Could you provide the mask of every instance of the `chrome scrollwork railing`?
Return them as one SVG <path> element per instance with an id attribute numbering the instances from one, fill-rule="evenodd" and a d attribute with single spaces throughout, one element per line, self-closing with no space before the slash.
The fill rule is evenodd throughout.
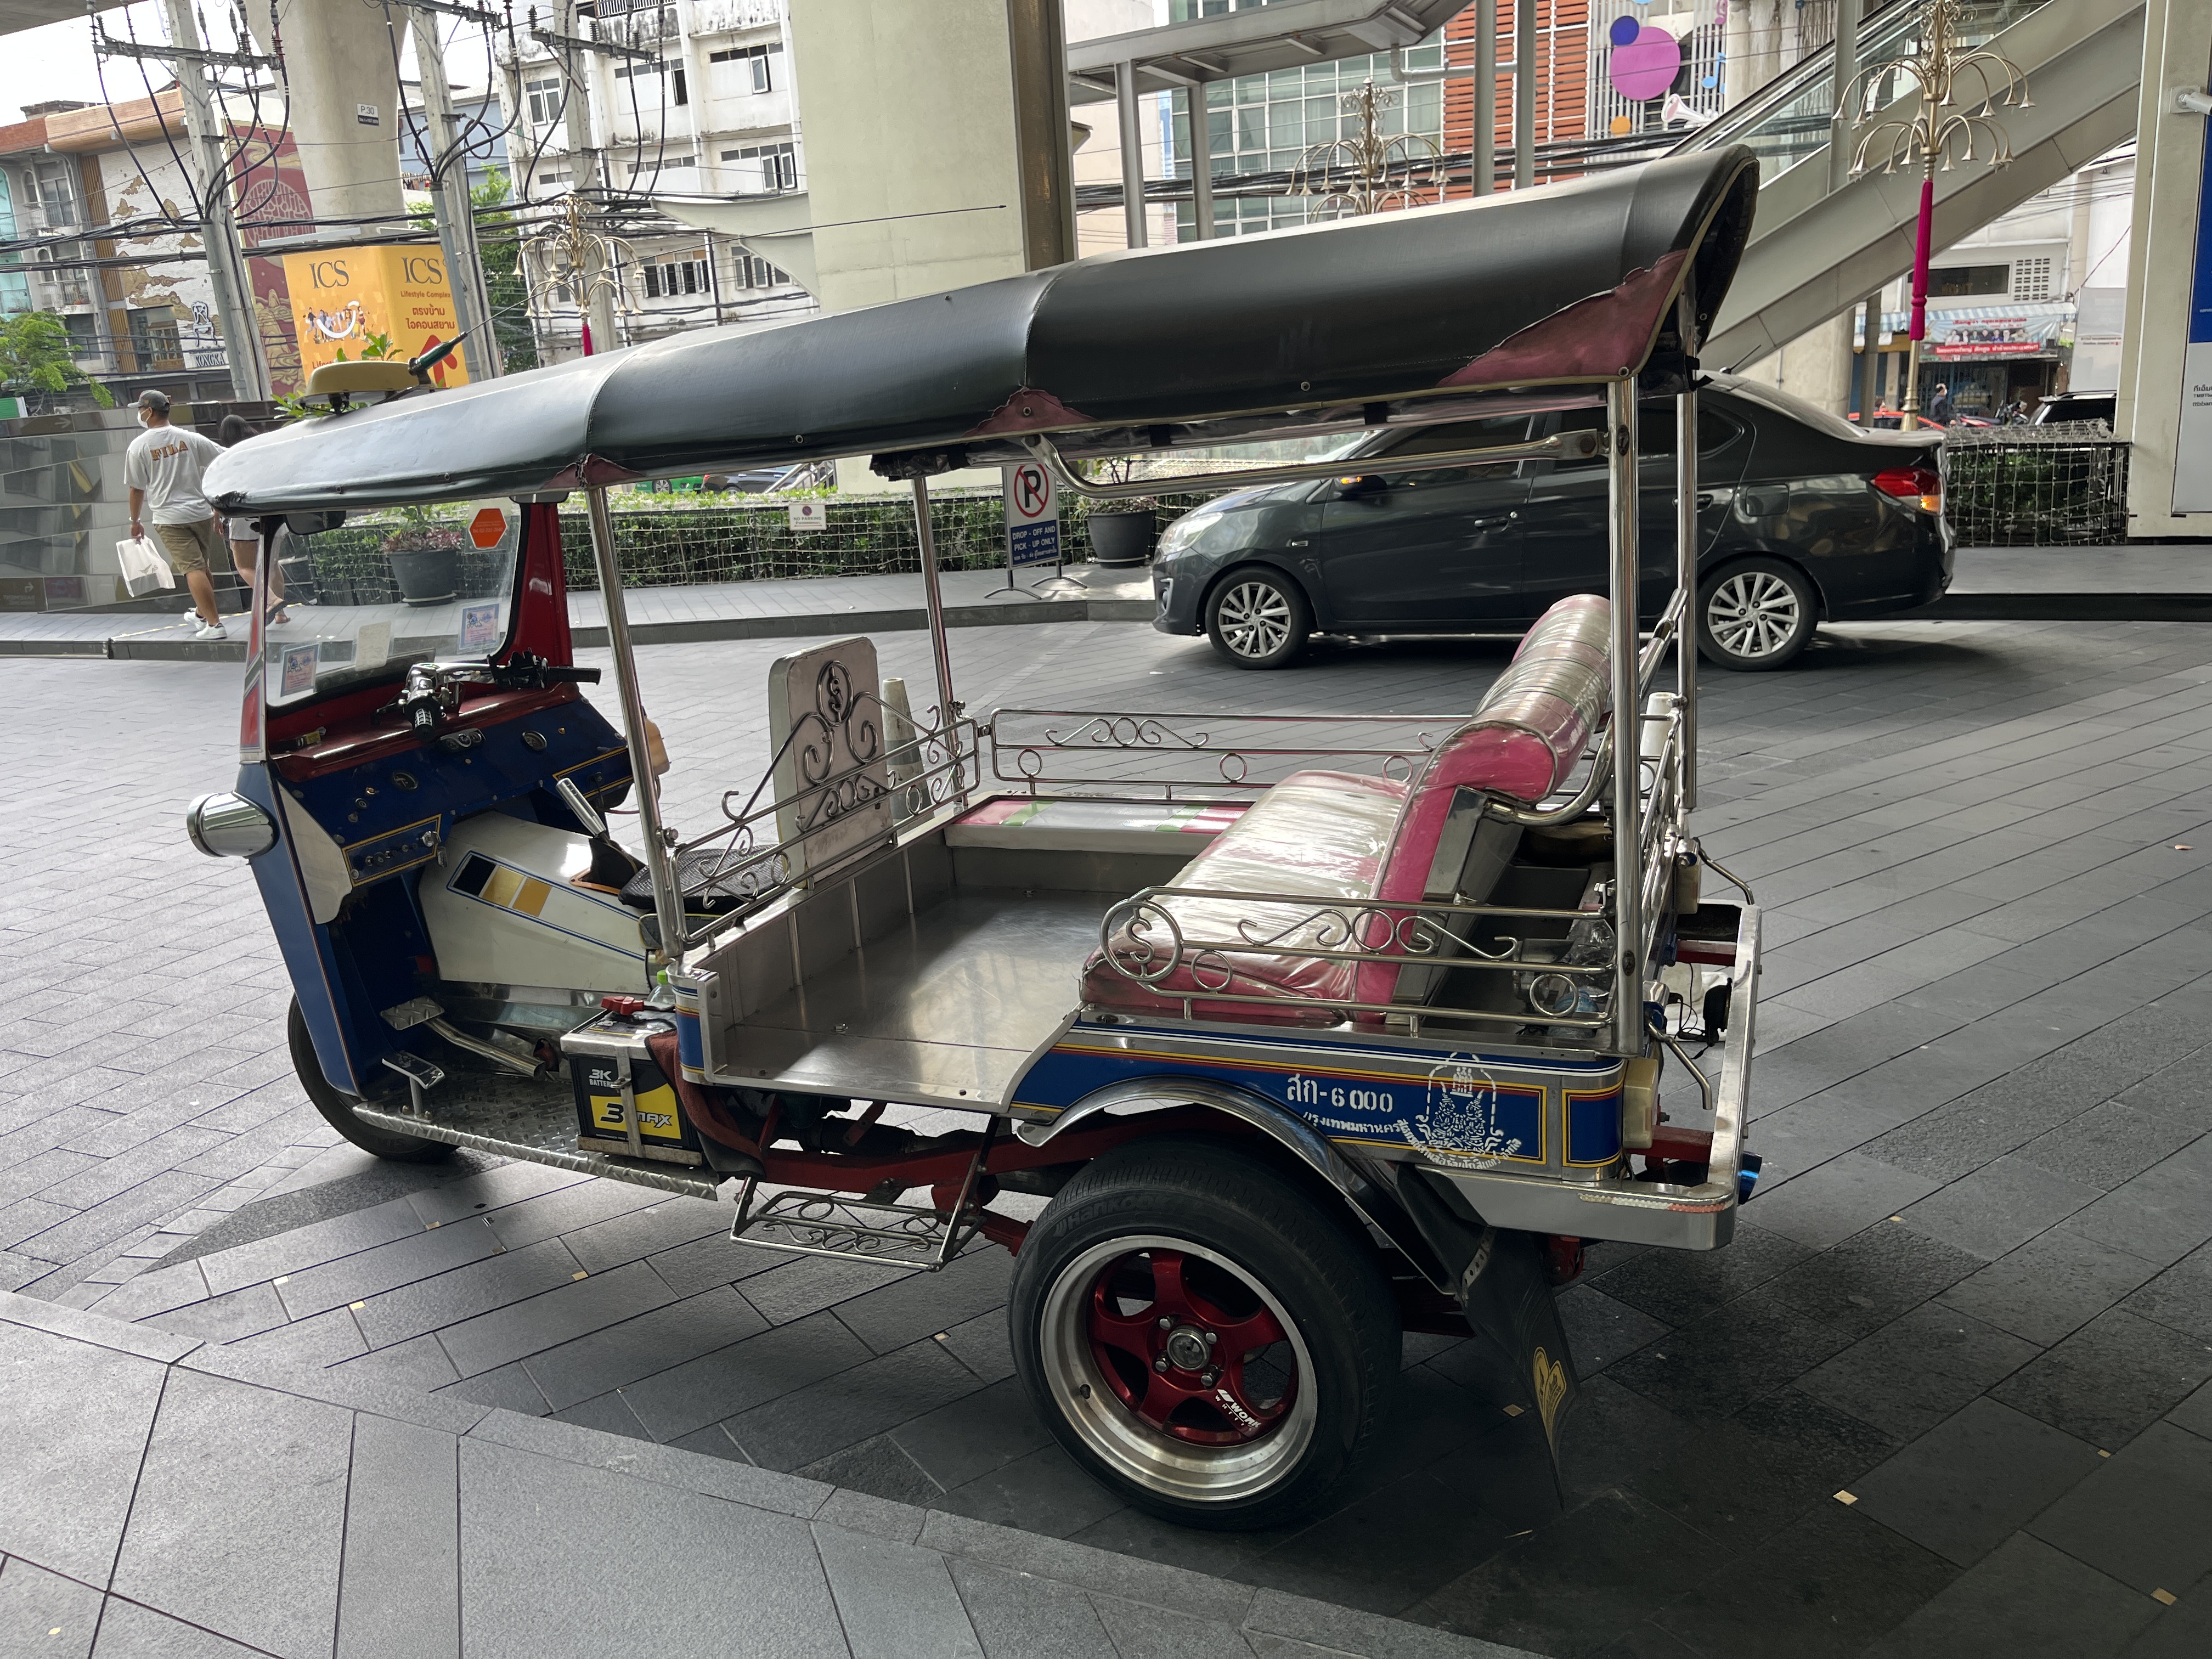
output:
<path id="1" fill-rule="evenodd" d="M 1439 902 L 1316 901 L 1314 896 L 1194 887 L 1152 887 L 1118 902 L 1101 918 L 1100 956 L 1113 972 L 1182 1006 L 1182 1018 L 1193 1018 L 1197 1002 L 1281 1010 L 1292 1000 L 1356 1024 L 1390 1023 L 1417 1035 L 1428 1022 L 1471 1022 L 1594 1033 L 1606 1028 L 1611 951 L 1609 922 L 1603 912 Z M 1331 988 L 1350 994 L 1315 996 L 1310 985 L 1293 999 L 1247 972 L 1262 958 L 1282 961 L 1512 975 L 1506 1006 L 1362 998 L 1358 980 Z M 1551 938 L 1528 928 L 1482 943 L 1466 937 L 1480 917 L 1566 926 Z M 1594 930 L 1589 961 L 1575 961 L 1577 929 Z M 1455 932 L 1452 918 L 1468 918 Z"/>
<path id="2" fill-rule="evenodd" d="M 1030 792 L 1140 794 L 1164 799 L 1188 799 L 1191 791 L 1255 792 L 1304 767 L 1323 765 L 1406 781 L 1415 774 L 1443 735 L 1464 722 L 1465 717 L 1271 715 L 1171 713 L 1136 714 L 1096 711 L 1011 708 L 997 711 L 990 725 L 992 781 Z"/>
<path id="3" fill-rule="evenodd" d="M 945 723 L 937 710 L 915 717 L 868 692 L 846 690 L 824 710 L 811 710 L 798 719 L 751 791 L 726 790 L 719 801 L 723 823 L 671 849 L 685 900 L 685 947 L 701 945 L 743 922 L 786 892 L 877 846 L 890 844 L 903 824 L 969 799 L 981 780 L 981 731 L 975 721 L 963 715 Z M 797 786 L 777 793 L 779 775 Z"/>

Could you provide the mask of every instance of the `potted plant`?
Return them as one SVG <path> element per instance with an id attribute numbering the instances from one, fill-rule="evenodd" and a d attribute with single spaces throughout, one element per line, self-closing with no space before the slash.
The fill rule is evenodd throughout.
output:
<path id="1" fill-rule="evenodd" d="M 457 527 L 433 523 L 428 507 L 409 507 L 400 509 L 408 522 L 385 539 L 380 546 L 404 604 L 419 607 L 449 602 L 457 597 L 459 551 L 466 543 L 465 532 Z"/>
<path id="2" fill-rule="evenodd" d="M 1091 507 L 1085 519 L 1094 562 L 1103 568 L 1144 565 L 1151 557 L 1158 536 L 1158 501 L 1146 495 L 1102 503 Z M 1138 461 L 1135 457 L 1123 457 L 1107 462 L 1107 482 L 1120 483 L 1130 483 Z"/>

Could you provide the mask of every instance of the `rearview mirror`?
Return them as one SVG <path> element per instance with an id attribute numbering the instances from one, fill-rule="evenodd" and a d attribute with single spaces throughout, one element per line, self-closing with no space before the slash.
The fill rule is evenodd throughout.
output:
<path id="1" fill-rule="evenodd" d="M 1369 499 L 1386 494 L 1389 487 L 1388 480 L 1380 475 L 1366 474 L 1343 477 L 1336 481 L 1337 498 L 1346 500 Z"/>

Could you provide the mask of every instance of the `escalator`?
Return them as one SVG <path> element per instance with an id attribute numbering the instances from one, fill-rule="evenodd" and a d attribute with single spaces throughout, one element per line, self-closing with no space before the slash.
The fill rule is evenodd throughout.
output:
<path id="1" fill-rule="evenodd" d="M 1779 349 L 1911 268 L 1920 181 L 1917 167 L 1885 173 L 1878 165 L 1832 191 L 1829 147 L 1833 99 L 1833 47 L 1815 52 L 1675 147 L 1681 153 L 1742 143 L 1759 154 L 1763 182 L 1752 240 L 1703 359 L 1712 368 L 1735 368 Z M 1995 110 L 2014 149 L 2010 165 L 1994 168 L 1978 158 L 1936 174 L 1936 237 L 1939 248 L 1968 234 L 2106 153 L 2135 132 L 2143 47 L 2144 0 L 1966 0 L 1957 9 L 1966 40 L 2001 53 L 2027 75 L 2031 92 L 2027 106 Z M 1870 16 L 1861 29 L 1861 67 L 1893 64 L 1914 52 L 1929 0 L 1899 0 Z M 1865 118 L 1859 133 L 1886 119 L 1908 120 L 1917 109 L 1917 94 L 1908 76 L 1876 74 L 1878 112 Z"/>

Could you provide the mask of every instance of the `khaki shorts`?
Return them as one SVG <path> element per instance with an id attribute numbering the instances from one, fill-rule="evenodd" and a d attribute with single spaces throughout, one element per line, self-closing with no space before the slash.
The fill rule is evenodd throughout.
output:
<path id="1" fill-rule="evenodd" d="M 173 571 L 179 575 L 199 570 L 230 568 L 228 546 L 217 534 L 216 520 L 211 519 L 178 524 L 156 524 L 152 526 L 161 542 Z"/>

